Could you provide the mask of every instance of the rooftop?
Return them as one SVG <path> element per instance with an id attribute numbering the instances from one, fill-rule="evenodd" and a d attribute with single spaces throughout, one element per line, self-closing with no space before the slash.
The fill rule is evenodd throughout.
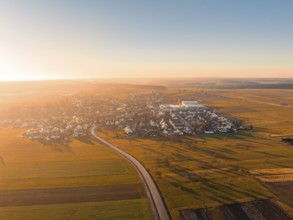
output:
<path id="1" fill-rule="evenodd" d="M 199 104 L 198 101 L 182 101 L 182 105 L 187 106 L 197 106 Z"/>

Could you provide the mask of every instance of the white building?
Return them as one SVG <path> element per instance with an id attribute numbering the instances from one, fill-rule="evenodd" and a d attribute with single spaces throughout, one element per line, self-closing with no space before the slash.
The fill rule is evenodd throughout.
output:
<path id="1" fill-rule="evenodd" d="M 199 104 L 198 101 L 182 101 L 182 104 L 181 105 L 188 108 L 201 108 L 205 106 Z"/>
<path id="2" fill-rule="evenodd" d="M 204 108 L 204 106 L 199 104 L 197 101 L 182 101 L 182 103 L 178 105 L 170 104 L 161 104 L 160 107 L 161 110 L 166 112 L 167 111 L 180 110 L 189 109 Z"/>

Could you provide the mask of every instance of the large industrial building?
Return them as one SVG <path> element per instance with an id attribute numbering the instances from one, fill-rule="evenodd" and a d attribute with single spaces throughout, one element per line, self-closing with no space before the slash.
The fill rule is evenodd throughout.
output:
<path id="1" fill-rule="evenodd" d="M 182 104 L 180 105 L 190 108 L 201 108 L 205 106 L 199 104 L 198 101 L 182 101 Z"/>
<path id="2" fill-rule="evenodd" d="M 178 110 L 183 109 L 181 110 L 192 109 L 197 109 L 204 108 L 204 106 L 199 104 L 198 101 L 182 101 L 181 104 L 173 105 L 175 104 L 162 104 L 160 105 L 160 109 L 166 111 L 174 110 Z"/>

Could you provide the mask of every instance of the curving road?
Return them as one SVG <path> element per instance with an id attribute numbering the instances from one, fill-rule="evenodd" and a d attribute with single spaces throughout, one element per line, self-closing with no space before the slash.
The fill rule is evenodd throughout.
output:
<path id="1" fill-rule="evenodd" d="M 170 217 L 167 208 L 164 203 L 160 194 L 153 180 L 148 172 L 140 162 L 130 155 L 123 151 L 117 147 L 111 144 L 100 137 L 95 133 L 95 127 L 94 125 L 91 129 L 91 134 L 99 141 L 106 145 L 129 161 L 136 169 L 144 183 L 146 191 L 150 200 L 153 212 L 154 212 L 155 219 L 166 220 L 170 220 Z"/>

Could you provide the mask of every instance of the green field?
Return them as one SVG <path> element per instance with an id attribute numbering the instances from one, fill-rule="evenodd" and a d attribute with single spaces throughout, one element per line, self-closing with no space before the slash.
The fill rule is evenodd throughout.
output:
<path id="1" fill-rule="evenodd" d="M 125 160 L 113 152 L 102 145 L 90 139 L 74 139 L 68 146 L 54 145 L 44 145 L 36 141 L 30 141 L 29 139 L 21 137 L 23 130 L 17 129 L 1 129 L 0 134 L 1 141 L 0 150 L 0 194 L 9 190 L 15 192 L 22 190 L 34 191 L 34 189 L 50 189 L 66 187 L 78 187 L 84 190 L 92 186 L 114 186 L 121 191 L 128 185 L 138 184 L 142 186 L 141 181 L 133 167 Z M 2 205 L 0 208 L 0 219 L 109 219 L 151 219 L 151 213 L 148 202 L 144 191 L 138 191 L 135 195 L 140 192 L 140 198 L 121 199 L 109 191 L 109 197 L 104 201 L 100 201 L 98 197 L 96 202 L 86 202 L 78 203 L 74 201 L 67 203 L 39 205 L 13 206 Z M 32 196 L 28 195 L 27 201 L 31 203 Z M 116 198 L 111 202 L 112 196 Z M 80 194 L 82 197 L 87 195 Z"/>
<path id="2" fill-rule="evenodd" d="M 260 92 L 256 90 L 242 90 L 236 91 L 214 90 L 206 91 L 209 95 L 202 96 L 200 90 L 184 89 L 180 90 L 174 89 L 166 92 L 174 99 L 201 100 L 204 105 L 216 107 L 218 111 L 230 117 L 244 120 L 246 124 L 254 126 L 255 132 L 246 131 L 230 134 L 201 135 L 186 137 L 173 137 L 153 139 L 125 139 L 121 134 L 119 139 L 116 134 L 106 130 L 100 130 L 98 134 L 108 140 L 113 144 L 128 152 L 144 164 L 156 181 L 164 197 L 173 218 L 179 219 L 178 210 L 186 208 L 200 208 L 264 198 L 275 197 L 272 193 L 248 171 L 253 169 L 293 167 L 293 150 L 291 146 L 281 142 L 279 138 L 271 138 L 269 134 L 292 134 L 293 122 L 293 108 L 280 106 L 278 102 L 284 102 L 292 103 L 292 91 L 270 91 L 275 99 L 271 100 L 266 100 L 266 92 Z M 258 103 L 262 95 L 268 103 Z M 250 101 L 249 96 L 258 96 Z M 240 100 L 239 95 L 245 97 Z"/>
<path id="3" fill-rule="evenodd" d="M 148 201 L 145 199 L 141 199 L 137 200 L 128 200 L 105 202 L 86 203 L 74 204 L 51 205 L 41 206 L 17 207 L 0 208 L 0 220 L 15 220 L 24 219 L 37 220 L 41 219 L 52 220 L 77 219 L 82 220 L 102 220 L 106 219 L 127 220 L 150 219 L 150 213 L 148 207 Z"/>

